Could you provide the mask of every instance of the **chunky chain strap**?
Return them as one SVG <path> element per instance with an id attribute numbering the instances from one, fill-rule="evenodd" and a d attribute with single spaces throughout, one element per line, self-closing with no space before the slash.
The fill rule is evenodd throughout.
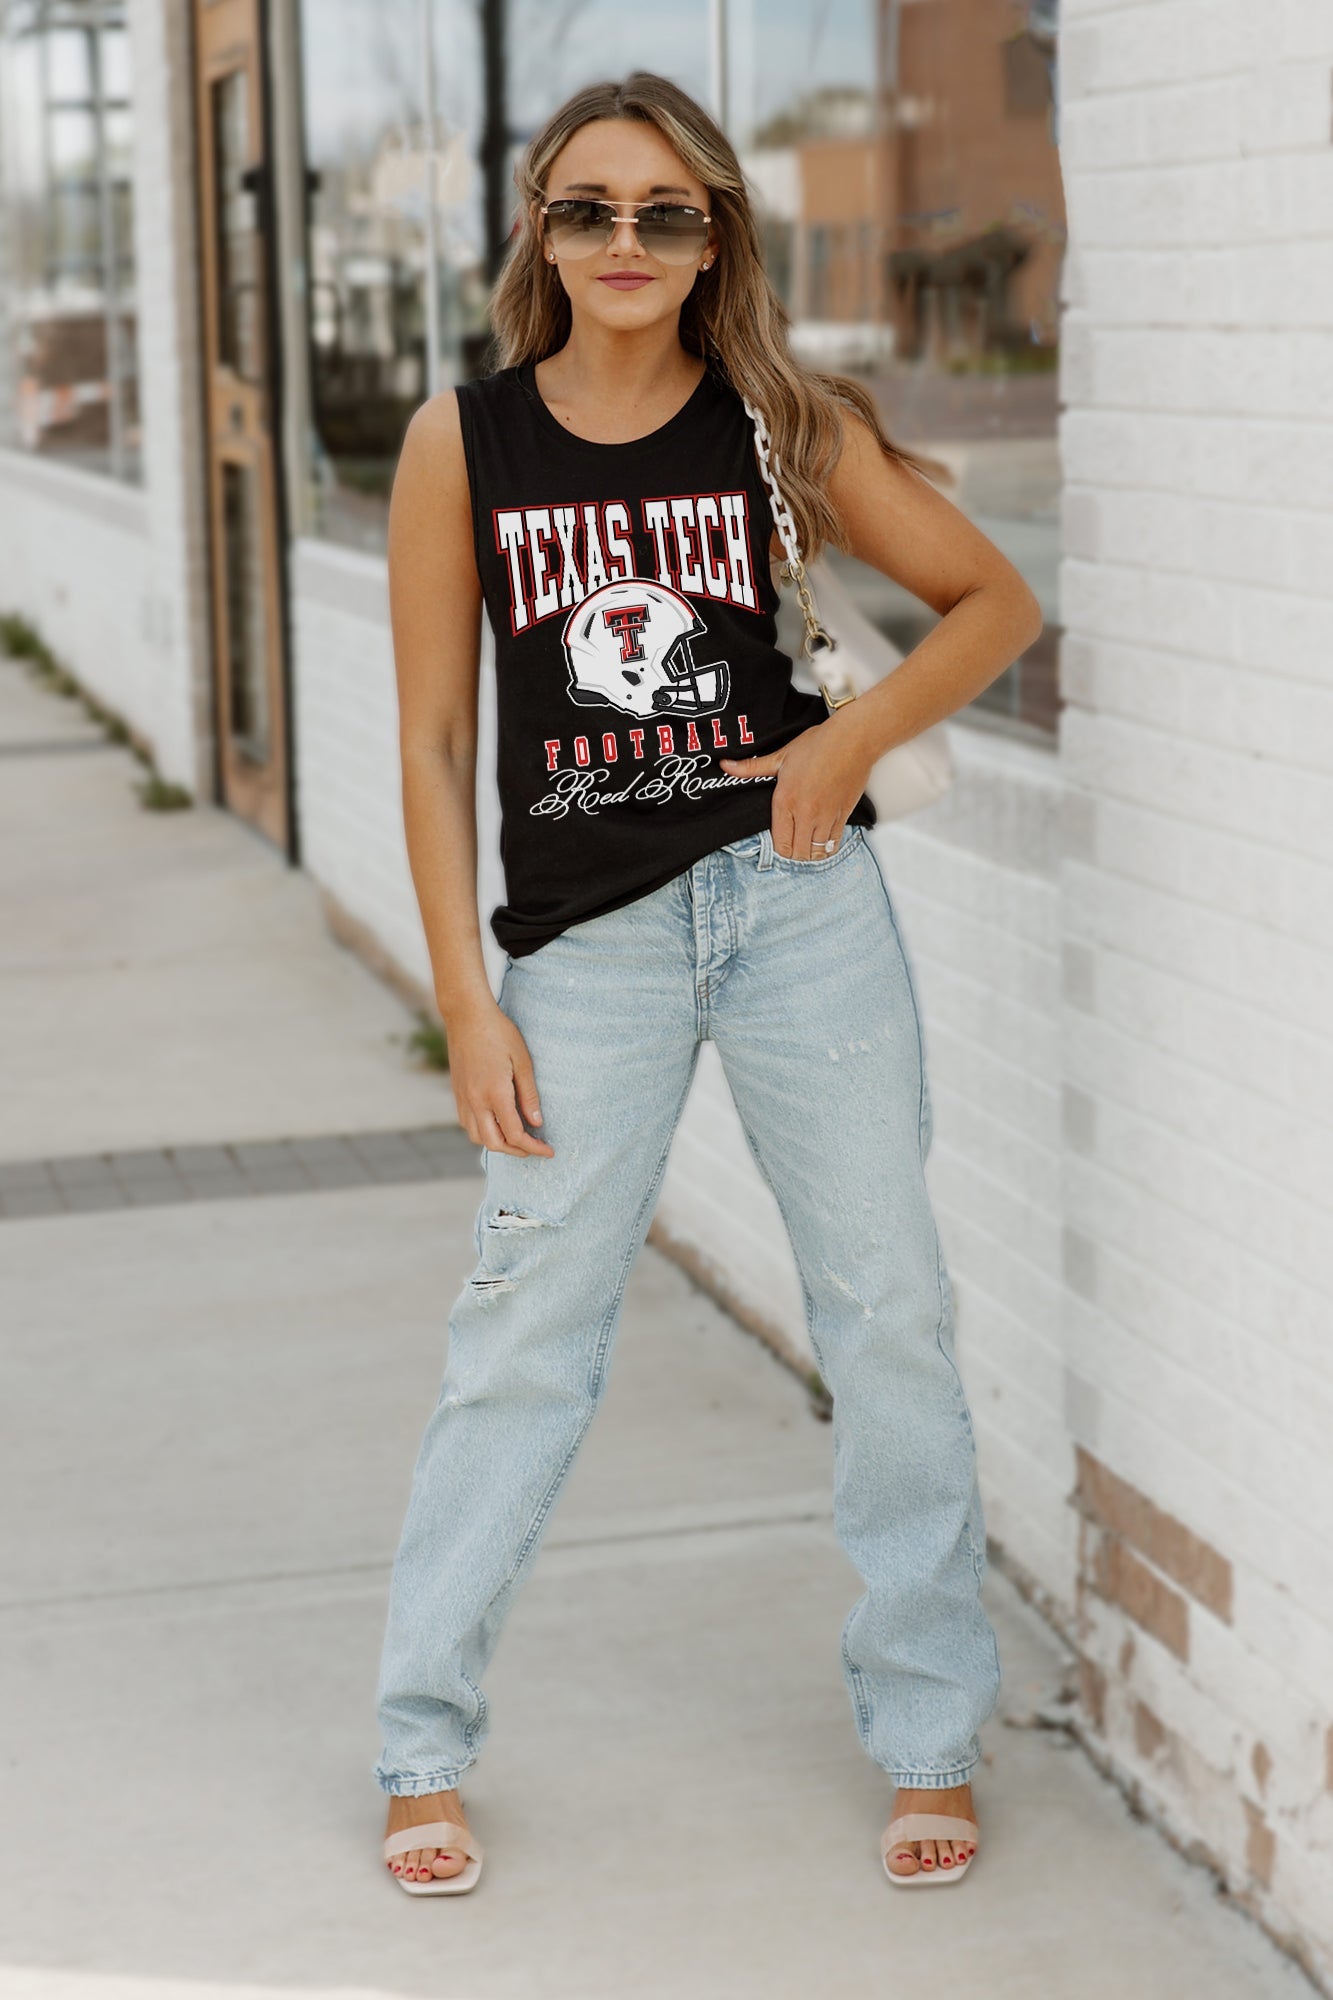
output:
<path id="1" fill-rule="evenodd" d="M 938 798 L 952 781 L 953 769 L 944 724 L 939 722 L 925 731 L 919 740 L 902 743 L 880 757 L 876 764 L 877 785 L 873 796 L 878 819 L 907 813 Z M 807 630 L 803 651 L 808 660 L 820 655 L 837 660 L 839 641 L 822 626 L 799 546 L 794 519 L 778 485 L 779 462 L 764 417 L 748 398 L 741 399 L 754 427 L 756 451 L 771 501 L 774 523 L 786 555 L 786 579 L 795 583 Z M 829 714 L 859 694 L 845 666 L 836 675 L 845 691 L 835 695 L 824 677 L 817 681 Z M 844 664 L 850 653 L 852 648 L 843 648 Z"/>
<path id="2" fill-rule="evenodd" d="M 754 426 L 756 447 L 763 476 L 769 491 L 775 525 L 786 554 L 786 569 L 796 588 L 806 626 L 803 650 L 807 659 L 813 659 L 817 653 L 833 649 L 835 642 L 819 622 L 818 611 L 801 556 L 794 520 L 777 481 L 779 464 L 764 417 L 748 398 L 742 397 L 743 404 Z"/>

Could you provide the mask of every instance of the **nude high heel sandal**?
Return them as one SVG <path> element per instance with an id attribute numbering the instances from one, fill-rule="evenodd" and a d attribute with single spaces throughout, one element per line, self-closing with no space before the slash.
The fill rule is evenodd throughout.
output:
<path id="1" fill-rule="evenodd" d="M 881 1851 L 885 1872 L 896 1887 L 924 1886 L 955 1881 L 968 1871 L 976 1854 L 943 1870 L 938 1862 L 930 1870 L 919 1865 L 913 1873 L 897 1874 L 889 1868 L 889 1855 L 905 1842 L 943 1839 L 968 1840 L 975 1849 L 979 1846 L 978 1827 L 973 1821 L 957 1816 L 917 1812 L 900 1816 L 889 1824 L 881 1838 Z"/>

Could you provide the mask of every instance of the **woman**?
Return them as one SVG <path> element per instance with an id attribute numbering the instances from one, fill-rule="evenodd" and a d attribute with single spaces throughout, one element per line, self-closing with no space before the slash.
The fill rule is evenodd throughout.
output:
<path id="1" fill-rule="evenodd" d="M 702 1039 L 716 1041 L 753 1155 L 779 1201 L 805 1287 L 811 1341 L 833 1399 L 836 1530 L 867 1587 L 843 1627 L 841 1662 L 861 1743 L 897 1787 L 881 1852 L 892 1881 L 909 1886 L 960 1878 L 978 1837 L 968 1778 L 1001 1683 L 996 1639 L 980 1602 L 986 1544 L 971 1422 L 954 1357 L 951 1292 L 922 1169 L 932 1130 L 915 995 L 885 882 L 864 830 L 876 820 L 864 787 L 877 756 L 969 702 L 1036 638 L 1041 612 L 1020 575 L 884 435 L 866 391 L 793 362 L 734 152 L 712 119 L 670 82 L 643 73 L 579 92 L 532 142 L 520 171 L 521 227 L 493 301 L 501 370 L 426 403 L 410 424 L 393 492 L 389 549 L 407 839 L 464 1130 L 482 1148 L 486 1188 L 474 1229 L 478 1262 L 451 1310 L 448 1367 L 417 1461 L 393 1578 L 377 1697 L 384 1744 L 374 1775 L 390 1797 L 385 1863 L 414 1894 L 470 1889 L 483 1859 L 457 1790 L 490 1730 L 481 1677 L 603 1390 L 625 1282 L 643 1239 Z M 774 526 L 741 394 L 765 414 L 806 559 L 831 540 L 891 576 L 941 614 L 937 626 L 890 678 L 834 712 L 791 686 L 791 660 L 775 647 Z M 481 604 L 495 627 L 505 900 L 490 920 L 507 959 L 497 1002 L 484 969 L 476 894 L 475 766 Z"/>

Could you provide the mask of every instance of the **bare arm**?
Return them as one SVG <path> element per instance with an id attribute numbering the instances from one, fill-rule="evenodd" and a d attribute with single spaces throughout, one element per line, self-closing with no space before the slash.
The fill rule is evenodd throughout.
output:
<path id="1" fill-rule="evenodd" d="M 449 1042 L 451 1078 L 461 1122 L 472 1140 L 497 1152 L 552 1154 L 551 1146 L 523 1129 L 542 1118 L 527 1044 L 492 995 L 482 950 L 477 892 L 476 772 L 481 591 L 475 560 L 469 490 L 456 395 L 446 391 L 421 407 L 408 427 L 393 486 L 388 535 L 390 602 L 398 696 L 404 822 L 410 869 L 422 917 L 437 1002 Z"/>
<path id="2" fill-rule="evenodd" d="M 890 577 L 938 613 L 941 620 L 892 673 L 769 757 L 720 762 L 743 776 L 781 772 L 774 794 L 773 833 L 780 852 L 805 856 L 812 841 L 838 836 L 878 757 L 968 704 L 1033 643 L 1044 627 L 1040 604 L 1020 573 L 986 536 L 921 474 L 885 455 L 867 425 L 850 414 L 845 419 L 844 447 L 829 487 L 851 553 Z"/>

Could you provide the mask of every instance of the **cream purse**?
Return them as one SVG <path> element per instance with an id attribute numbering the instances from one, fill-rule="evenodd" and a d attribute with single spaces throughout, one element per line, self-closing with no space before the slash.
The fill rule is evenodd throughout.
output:
<path id="1" fill-rule="evenodd" d="M 782 578 L 794 582 L 807 629 L 802 651 L 814 670 L 829 713 L 858 696 L 901 663 L 902 655 L 857 608 L 849 593 L 822 559 L 811 565 L 826 603 L 836 604 L 836 635 L 822 623 L 812 589 L 812 577 L 803 564 L 793 518 L 777 483 L 778 464 L 765 420 L 748 398 L 741 399 L 753 425 L 761 469 L 770 494 L 774 521 L 786 555 Z M 942 721 L 886 752 L 872 767 L 865 788 L 875 807 L 878 821 L 903 816 L 938 800 L 953 782 L 954 766 L 946 726 Z"/>

